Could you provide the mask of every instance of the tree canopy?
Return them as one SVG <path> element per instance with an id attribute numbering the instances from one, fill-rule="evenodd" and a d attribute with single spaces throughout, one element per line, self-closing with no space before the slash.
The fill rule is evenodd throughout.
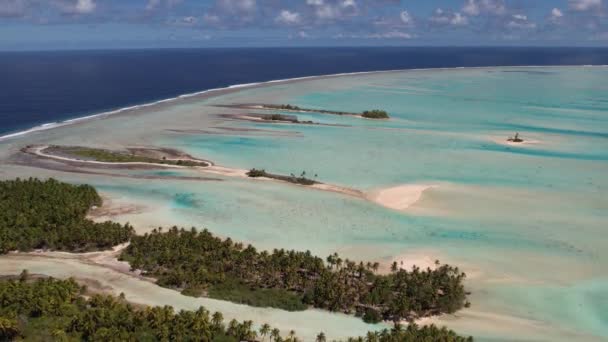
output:
<path id="1" fill-rule="evenodd" d="M 121 243 L 128 241 L 133 233 L 133 228 L 129 225 L 123 225 L 111 222 L 96 223 L 86 218 L 86 214 L 92 206 L 102 206 L 102 199 L 94 188 L 88 185 L 73 185 L 50 179 L 44 181 L 32 178 L 25 180 L 18 179 L 14 180 L 0 181 L 0 253 L 6 253 L 12 250 L 28 251 L 37 248 L 73 251 L 87 251 L 110 248 Z"/>
<path id="2" fill-rule="evenodd" d="M 121 255 L 121 259 L 129 262 L 133 269 L 139 269 L 156 278 L 159 285 L 183 290 L 185 294 L 208 295 L 221 299 L 262 306 L 273 306 L 289 310 L 306 308 L 303 304 L 329 310 L 358 314 L 371 323 L 386 320 L 398 321 L 457 311 L 467 303 L 463 282 L 465 275 L 456 268 L 446 265 L 424 270 L 415 267 L 411 270 L 396 269 L 391 274 L 383 275 L 376 273 L 377 263 L 358 263 L 340 258 L 337 254 L 329 256 L 326 262 L 308 252 L 276 249 L 271 252 L 257 251 L 255 247 L 233 242 L 230 238 L 223 240 L 204 230 L 199 233 L 196 229 L 186 230 L 174 227 L 165 232 L 160 228 L 142 236 L 134 236 L 130 244 Z M 232 293 L 225 289 L 232 288 Z"/>
<path id="3" fill-rule="evenodd" d="M 256 329 L 251 321 L 241 321 L 233 320 L 226 322 L 222 314 L 218 312 L 212 314 L 202 307 L 195 311 L 183 311 L 175 312 L 171 306 L 136 306 L 129 303 L 123 296 L 118 297 L 86 293 L 86 287 L 81 287 L 74 279 L 60 280 L 49 278 L 32 279 L 25 270 L 19 279 L 0 279 L 0 341 L 22 340 L 27 341 L 191 341 L 218 342 L 256 341 L 291 342 L 301 341 L 294 331 L 283 335 L 280 330 L 263 323 Z M 366 336 L 349 338 L 348 341 L 385 342 L 429 341 L 450 342 L 467 342 L 473 339 L 459 336 L 454 332 L 445 328 L 438 328 L 433 325 L 421 327 L 411 323 L 407 328 L 397 324 L 394 328 L 376 332 L 369 332 Z M 325 341 L 325 334 L 321 332 L 317 337 L 317 341 Z"/>

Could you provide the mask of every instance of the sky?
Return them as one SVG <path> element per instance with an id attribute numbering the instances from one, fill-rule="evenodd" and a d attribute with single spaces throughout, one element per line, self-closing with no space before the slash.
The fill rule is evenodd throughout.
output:
<path id="1" fill-rule="evenodd" d="M 0 50 L 29 50 L 119 48 L 303 46 L 608 46 L 608 0 L 156 0 L 0 0 Z"/>

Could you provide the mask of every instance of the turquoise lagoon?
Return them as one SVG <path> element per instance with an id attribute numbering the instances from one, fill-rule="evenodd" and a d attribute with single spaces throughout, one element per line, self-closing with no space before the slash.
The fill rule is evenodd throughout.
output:
<path id="1" fill-rule="evenodd" d="M 16 175 L 49 175 L 71 181 L 92 183 L 117 205 L 135 203 L 145 209 L 113 218 L 131 222 L 142 232 L 159 225 L 203 226 L 220 235 L 254 244 L 262 248 L 293 248 L 326 255 L 337 251 L 351 259 L 389 262 L 394 258 L 424 254 L 459 266 L 468 274 L 473 308 L 434 321 L 484 340 L 608 340 L 608 192 L 608 67 L 540 67 L 408 71 L 323 78 L 251 88 L 202 99 L 194 97 L 141 110 L 28 135 L 1 143 L 5 155 L 27 142 L 82 143 L 98 146 L 150 145 L 177 148 L 227 167 L 247 169 L 254 167 L 283 174 L 306 172 L 322 181 L 368 191 L 406 184 L 427 184 L 436 186 L 424 192 L 420 200 L 405 211 L 394 211 L 364 200 L 280 183 L 198 174 L 216 179 L 204 181 L 180 180 L 175 177 L 192 175 L 193 171 L 120 171 L 120 175 L 155 175 L 160 179 L 135 179 L 67 173 L 3 164 L 1 177 Z M 237 103 L 290 103 L 301 107 L 359 112 L 376 108 L 389 111 L 391 120 L 374 120 L 310 113 L 298 114 L 298 118 L 332 125 L 293 125 L 247 122 L 223 118 L 215 114 L 247 113 L 252 111 L 214 106 Z M 514 146 L 506 144 L 506 138 L 518 132 L 528 143 Z"/>

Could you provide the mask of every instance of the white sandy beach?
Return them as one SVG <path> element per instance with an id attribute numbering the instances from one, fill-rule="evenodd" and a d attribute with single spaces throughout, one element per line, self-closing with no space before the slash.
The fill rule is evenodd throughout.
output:
<path id="1" fill-rule="evenodd" d="M 378 204 L 391 209 L 400 210 L 405 210 L 419 201 L 425 191 L 438 186 L 434 185 L 414 184 L 409 184 L 407 185 L 402 185 L 375 191 L 373 191 L 366 197 L 370 200 Z"/>

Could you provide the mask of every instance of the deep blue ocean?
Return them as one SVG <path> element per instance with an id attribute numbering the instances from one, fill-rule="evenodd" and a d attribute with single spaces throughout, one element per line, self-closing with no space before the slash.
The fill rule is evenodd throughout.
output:
<path id="1" fill-rule="evenodd" d="M 0 134 L 19 131 L 40 125 L 177 96 L 183 94 L 232 85 L 306 76 L 365 71 L 422 68 L 521 65 L 608 65 L 608 48 L 458 48 L 406 47 L 367 48 L 258 48 L 236 49 L 184 49 L 28 52 L 0 52 Z"/>

